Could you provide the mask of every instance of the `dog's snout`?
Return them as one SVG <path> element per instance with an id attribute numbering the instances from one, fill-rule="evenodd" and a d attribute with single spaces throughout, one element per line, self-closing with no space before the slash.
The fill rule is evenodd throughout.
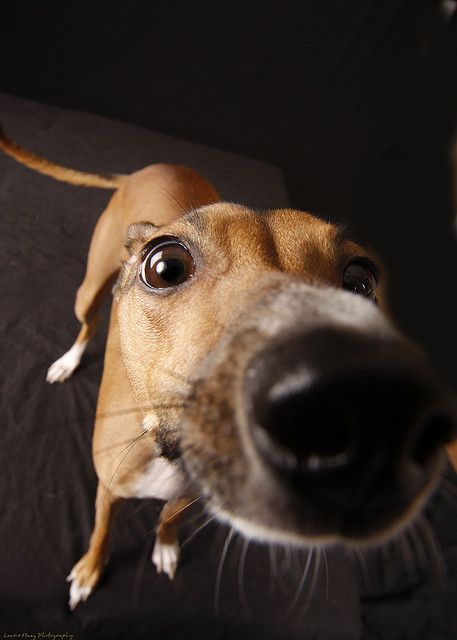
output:
<path id="1" fill-rule="evenodd" d="M 374 338 L 354 333 L 328 329 L 290 338 L 260 354 L 252 361 L 247 371 L 246 388 L 250 427 L 254 443 L 262 458 L 280 474 L 297 482 L 323 482 L 337 491 L 354 483 L 369 493 L 384 480 L 386 485 L 405 482 L 404 476 L 414 466 L 414 471 L 408 479 L 411 491 L 419 490 L 427 478 L 427 466 L 439 447 L 451 439 L 454 429 L 453 418 L 446 408 L 439 389 L 422 360 L 412 349 L 397 340 Z"/>

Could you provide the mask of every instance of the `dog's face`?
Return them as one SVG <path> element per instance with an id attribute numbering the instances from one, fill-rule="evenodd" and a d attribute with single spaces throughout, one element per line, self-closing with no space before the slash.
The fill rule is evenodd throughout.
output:
<path id="1" fill-rule="evenodd" d="M 405 523 L 434 487 L 443 457 L 441 445 L 450 439 L 454 428 L 447 401 L 423 357 L 391 324 L 378 306 L 382 285 L 380 269 L 364 249 L 344 238 L 337 228 L 309 214 L 292 210 L 276 210 L 259 214 L 238 205 L 218 204 L 197 209 L 162 229 L 146 223 L 130 227 L 128 245 L 131 257 L 124 265 L 117 288 L 118 314 L 124 362 L 138 403 L 145 411 L 145 425 L 156 438 L 159 454 L 181 458 L 183 466 L 213 512 L 250 536 L 260 539 L 288 540 L 296 543 L 379 540 Z"/>

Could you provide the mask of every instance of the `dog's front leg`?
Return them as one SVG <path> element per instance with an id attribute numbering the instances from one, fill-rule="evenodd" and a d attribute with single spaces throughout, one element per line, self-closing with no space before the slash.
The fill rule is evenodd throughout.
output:
<path id="1" fill-rule="evenodd" d="M 71 582 L 69 606 L 72 611 L 79 602 L 86 600 L 96 585 L 100 577 L 109 552 L 111 524 L 123 499 L 114 495 L 99 482 L 97 490 L 95 524 L 90 540 L 89 549 L 76 564 L 67 578 L 67 581 Z"/>
<path id="2" fill-rule="evenodd" d="M 163 508 L 159 517 L 159 522 L 157 528 L 157 534 L 152 556 L 152 560 L 156 567 L 157 571 L 166 573 L 172 580 L 175 574 L 180 555 L 178 535 L 177 531 L 187 509 L 195 500 L 184 496 L 183 498 L 175 499 L 168 501 Z"/>

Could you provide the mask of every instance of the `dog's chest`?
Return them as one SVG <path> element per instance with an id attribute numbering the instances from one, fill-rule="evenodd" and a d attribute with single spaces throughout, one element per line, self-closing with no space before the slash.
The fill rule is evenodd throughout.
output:
<path id="1" fill-rule="evenodd" d="M 139 479 L 135 493 L 136 498 L 154 498 L 162 500 L 169 500 L 179 496 L 184 483 L 184 474 L 178 462 L 171 462 L 161 457 L 156 457 L 149 462 L 144 472 Z"/>

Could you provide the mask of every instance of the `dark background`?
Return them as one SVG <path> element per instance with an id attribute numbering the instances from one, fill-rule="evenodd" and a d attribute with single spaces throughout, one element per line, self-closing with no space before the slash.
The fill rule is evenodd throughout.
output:
<path id="1" fill-rule="evenodd" d="M 426 347 L 444 376 L 456 386 L 457 378 L 453 345 L 457 316 L 453 302 L 453 281 L 457 265 L 456 241 L 452 233 L 448 148 L 457 117 L 457 15 L 446 25 L 437 2 L 421 0 L 337 0 L 220 2 L 148 0 L 97 2 L 47 0 L 43 2 L 2 2 L 0 50 L 0 91 L 110 116 L 275 163 L 284 170 L 293 206 L 314 211 L 328 218 L 350 224 L 353 233 L 379 251 L 391 275 L 391 297 L 394 314 L 407 331 Z"/>
<path id="2" fill-rule="evenodd" d="M 406 330 L 426 347 L 446 379 L 457 385 L 455 334 L 457 315 L 454 302 L 457 249 L 452 229 L 451 185 L 447 158 L 457 112 L 457 17 L 445 23 L 435 2 L 416 1 L 202 2 L 195 1 L 31 2 L 2 2 L 0 18 L 0 91 L 74 109 L 90 111 L 271 162 L 283 168 L 292 204 L 348 225 L 350 231 L 375 248 L 388 265 L 393 311 Z M 263 624 L 252 624 L 236 610 L 213 617 L 213 577 L 227 533 L 222 528 L 197 537 L 191 550 L 183 551 L 183 567 L 172 585 L 149 568 L 148 556 L 158 505 L 132 502 L 114 527 L 115 553 L 100 589 L 71 617 L 66 609 L 65 572 L 84 547 L 92 526 L 95 478 L 90 457 L 91 433 L 103 351 L 103 336 L 99 336 L 81 374 L 58 389 L 46 387 L 41 366 L 67 345 L 76 266 L 81 269 L 81 235 L 88 241 L 92 212 L 99 213 L 104 194 L 46 184 L 36 235 L 30 234 L 30 216 L 44 180 L 4 161 L 8 172 L 0 196 L 15 207 L 2 219 L 1 244 L 11 261 L 1 272 L 4 307 L 0 316 L 4 369 L 0 396 L 6 408 L 0 457 L 2 498 L 0 581 L 8 582 L 8 599 L 0 602 L 0 621 L 8 631 L 69 630 L 78 638 L 247 638 L 288 638 L 288 631 L 271 626 L 294 594 L 295 583 L 269 600 L 267 563 L 262 550 L 250 554 L 246 569 L 247 598 L 260 611 Z M 354 578 L 355 568 L 341 555 L 330 556 L 330 598 L 318 588 L 312 617 L 289 637 L 301 637 L 305 627 L 311 638 L 362 637 L 366 640 L 450 640 L 457 631 L 457 559 L 454 474 L 448 470 L 447 493 L 438 492 L 427 515 L 448 568 L 447 582 L 439 574 L 440 552 L 428 544 L 421 567 L 408 571 L 406 550 L 393 544 L 379 577 L 376 557 Z M 221 598 L 229 608 L 240 597 L 238 572 L 241 542 L 235 542 L 224 575 Z M 56 267 L 48 300 L 41 286 L 63 245 L 68 254 Z M 61 140 L 41 138 L 56 154 Z M 83 139 L 74 151 L 76 161 L 87 148 Z M 64 217 L 56 202 L 76 215 Z M 99 164 L 113 152 L 108 147 Z"/>

